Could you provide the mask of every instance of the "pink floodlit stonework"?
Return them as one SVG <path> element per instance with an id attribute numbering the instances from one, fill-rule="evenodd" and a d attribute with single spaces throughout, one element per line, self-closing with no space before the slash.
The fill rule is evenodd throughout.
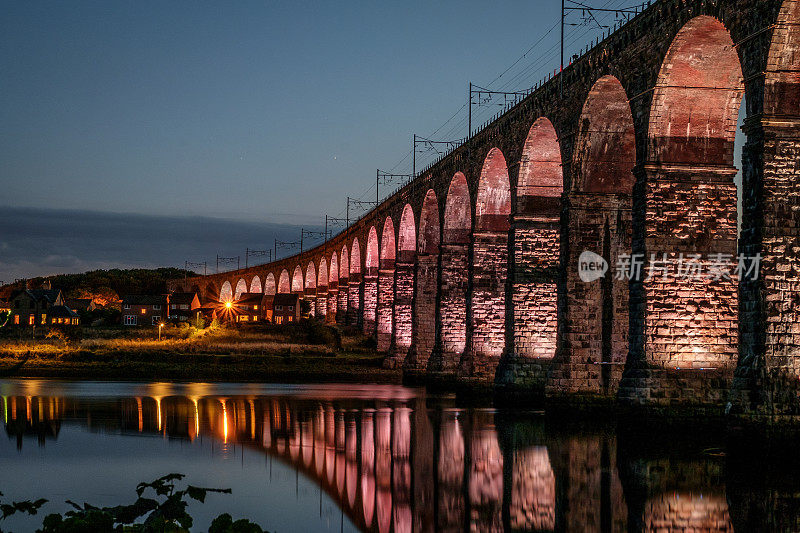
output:
<path id="1" fill-rule="evenodd" d="M 248 289 L 247 282 L 243 279 L 239 279 L 236 286 L 233 299 L 238 300 L 242 293 L 246 293 Z"/>
<path id="2" fill-rule="evenodd" d="M 384 224 L 381 239 L 378 282 L 377 321 L 377 344 L 379 352 L 388 352 L 392 340 L 395 274 L 396 243 L 394 226 L 391 217 L 386 217 Z"/>
<path id="3" fill-rule="evenodd" d="M 250 284 L 250 288 L 249 292 L 259 294 L 261 294 L 263 291 L 262 283 L 260 277 L 256 275 L 252 279 Z"/>
<path id="4" fill-rule="evenodd" d="M 310 316 L 316 316 L 316 268 L 312 260 L 308 265 L 306 271 L 304 297 L 310 304 L 310 310 L 309 312 Z"/>
<path id="5" fill-rule="evenodd" d="M 635 409 L 689 409 L 745 417 L 791 416 L 800 410 L 800 314 L 793 302 L 800 301 L 800 249 L 796 245 L 800 216 L 800 2 L 794 0 L 738 0 L 665 2 L 660 0 L 609 34 L 602 42 L 479 130 L 467 143 L 449 153 L 322 245 L 268 264 L 170 282 L 170 289 L 199 290 L 204 303 L 235 297 L 241 279 L 252 289 L 257 275 L 266 294 L 290 291 L 296 265 L 316 264 L 315 313 L 331 323 L 356 327 L 375 340 L 387 366 L 401 367 L 408 380 L 489 384 L 562 401 L 616 403 Z M 679 256 L 730 257 L 729 275 L 713 279 L 681 279 L 676 272 L 633 280 L 604 275 L 586 283 L 580 279 L 577 262 L 582 252 L 595 254 L 613 270 L 626 256 L 664 257 L 675 265 Z M 751 280 L 735 274 L 737 254 L 760 258 L 760 276 Z M 745 137 L 741 157 L 735 149 L 737 133 Z M 378 496 L 372 525 L 378 527 Z M 740 166 L 742 185 L 734 183 Z"/>
<path id="6" fill-rule="evenodd" d="M 290 289 L 291 289 L 289 273 L 286 269 L 281 271 L 278 286 L 278 293 L 290 293 Z"/>
<path id="7" fill-rule="evenodd" d="M 233 301 L 233 290 L 229 281 L 225 281 L 222 285 L 219 294 L 219 301 L 224 303 Z"/>
<path id="8" fill-rule="evenodd" d="M 291 288 L 293 293 L 302 293 L 304 288 L 303 274 L 303 270 L 301 266 L 297 265 L 294 270 L 292 278 L 292 284 Z"/>
<path id="9" fill-rule="evenodd" d="M 511 192 L 505 158 L 499 149 L 493 148 L 485 159 L 479 183 L 476 205 L 476 230 L 473 235 L 471 318 L 470 325 L 472 331 L 471 343 L 464 361 L 464 369 L 471 375 L 480 377 L 493 376 L 505 347 L 506 282 L 508 273 L 508 241 L 509 217 L 511 210 Z"/>

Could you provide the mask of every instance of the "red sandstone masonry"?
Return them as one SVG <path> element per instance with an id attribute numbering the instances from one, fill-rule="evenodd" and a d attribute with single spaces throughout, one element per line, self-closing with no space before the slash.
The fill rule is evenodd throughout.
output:
<path id="1" fill-rule="evenodd" d="M 466 347 L 466 331 L 467 323 L 466 300 L 467 280 L 465 274 L 468 270 L 468 245 L 441 244 L 441 306 L 440 310 L 441 332 L 441 354 L 436 355 L 442 359 L 435 364 L 433 369 L 445 372 L 454 372 Z"/>
<path id="2" fill-rule="evenodd" d="M 346 317 L 348 306 L 348 297 L 349 293 L 348 288 L 348 278 L 339 278 L 339 290 L 337 300 L 337 314 L 336 323 L 339 325 L 346 325 Z"/>
<path id="3" fill-rule="evenodd" d="M 381 269 L 379 273 L 378 283 L 377 322 L 377 344 L 379 352 L 388 352 L 391 344 L 393 324 L 394 288 L 395 269 L 387 270 Z"/>
<path id="4" fill-rule="evenodd" d="M 474 233 L 472 295 L 471 346 L 465 358 L 466 368 L 471 375 L 489 380 L 493 379 L 501 356 L 505 346 L 505 295 L 508 266 L 508 234 L 488 233 Z"/>
<path id="5" fill-rule="evenodd" d="M 363 301 L 363 331 L 365 335 L 376 335 L 376 316 L 378 289 L 378 277 L 373 275 L 366 275 L 364 278 Z"/>
<path id="6" fill-rule="evenodd" d="M 420 370 L 425 369 L 436 342 L 436 302 L 438 290 L 438 254 L 419 254 L 416 267 L 415 306 L 412 333 L 413 338 L 412 347 L 413 361 L 409 361 L 409 366 Z"/>
<path id="7" fill-rule="evenodd" d="M 336 324 L 337 314 L 338 288 L 338 283 L 334 282 L 335 283 L 329 283 L 328 287 L 327 310 L 327 318 L 326 322 L 332 324 Z"/>
<path id="8" fill-rule="evenodd" d="M 397 262 L 395 276 L 393 335 L 392 347 L 390 355 L 399 364 L 404 364 L 412 341 L 412 307 L 414 295 L 414 264 Z"/>
<path id="9" fill-rule="evenodd" d="M 361 308 L 361 290 L 360 292 L 361 284 L 360 279 L 351 278 L 349 282 L 348 293 L 348 305 L 346 315 L 346 323 L 350 326 L 358 326 L 360 317 L 359 316 Z"/>

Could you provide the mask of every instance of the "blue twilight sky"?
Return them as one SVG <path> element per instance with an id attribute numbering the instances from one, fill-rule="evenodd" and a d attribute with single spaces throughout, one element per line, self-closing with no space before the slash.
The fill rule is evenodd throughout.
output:
<path id="1" fill-rule="evenodd" d="M 343 211 L 345 195 L 373 199 L 375 168 L 409 172 L 412 133 L 453 140 L 466 135 L 467 82 L 515 91 L 527 88 L 558 66 L 559 0 L 380 2 L 353 1 L 325 2 L 284 1 L 190 2 L 84 0 L 74 2 L 2 1 L 0 26 L 0 208 L 55 210 L 43 218 L 85 226 L 87 212 L 120 213 L 133 229 L 124 247 L 156 264 L 183 264 L 184 259 L 202 261 L 220 253 L 231 255 L 244 251 L 228 249 L 235 235 L 179 252 L 156 251 L 147 238 L 134 239 L 155 223 L 164 229 L 166 239 L 183 235 L 169 232 L 172 225 L 140 217 L 219 217 L 231 233 L 242 228 L 227 221 L 304 225 L 322 224 L 325 212 L 334 217 Z M 25 211 L 30 227 L 18 227 L 13 251 L 7 230 L 0 230 L 0 279 L 73 270 L 76 262 L 37 267 L 38 258 L 47 252 L 36 217 Z M 71 245 L 81 269 L 114 261 L 112 249 L 100 259 L 90 256 L 98 245 L 87 234 L 84 247 Z M 598 35 L 597 27 L 568 26 L 568 57 Z M 479 125 L 500 107 L 476 109 L 473 124 Z M 593 0 L 593 6 L 624 7 L 630 0 Z M 28 266 L 14 266 L 6 259 L 14 255 Z M 266 247 L 275 237 L 271 235 L 251 247 Z M 419 168 L 434 157 L 420 154 Z"/>

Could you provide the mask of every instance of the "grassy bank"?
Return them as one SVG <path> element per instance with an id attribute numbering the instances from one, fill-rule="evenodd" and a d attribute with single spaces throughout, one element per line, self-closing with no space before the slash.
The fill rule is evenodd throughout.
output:
<path id="1" fill-rule="evenodd" d="M 79 379 L 141 380 L 316 382 L 335 381 L 366 382 L 400 382 L 400 372 L 382 369 L 382 358 L 375 353 L 373 340 L 352 331 L 332 328 L 315 323 L 281 326 L 264 325 L 241 328 L 210 327 L 203 329 L 185 327 L 165 327 L 160 341 L 155 329 L 105 328 L 86 328 L 63 335 L 32 339 L 20 337 L 19 332 L 4 332 L 0 342 L 0 371 L 8 375 L 13 367 L 23 361 L 23 366 L 12 373 L 13 377 L 41 377 Z"/>

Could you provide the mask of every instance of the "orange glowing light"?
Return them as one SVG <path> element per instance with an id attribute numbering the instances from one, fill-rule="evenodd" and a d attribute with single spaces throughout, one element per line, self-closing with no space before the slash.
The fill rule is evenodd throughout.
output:
<path id="1" fill-rule="evenodd" d="M 226 303 L 225 301 L 225 306 L 227 309 L 231 309 L 232 307 L 232 302 L 228 301 Z"/>

